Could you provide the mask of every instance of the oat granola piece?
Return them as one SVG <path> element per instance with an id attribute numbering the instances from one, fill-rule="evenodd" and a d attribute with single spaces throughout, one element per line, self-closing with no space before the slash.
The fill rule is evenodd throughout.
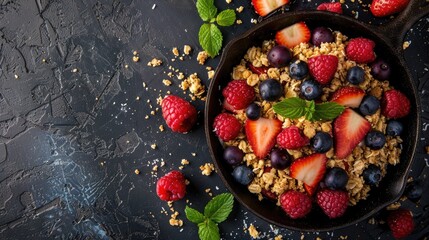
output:
<path id="1" fill-rule="evenodd" d="M 187 45 L 184 45 L 184 47 L 183 51 L 185 55 L 189 55 L 190 54 L 192 50 L 191 46 Z"/>
<path id="2" fill-rule="evenodd" d="M 149 63 L 148 61 L 147 66 L 156 67 L 161 65 L 162 63 L 162 61 L 156 58 L 153 58 Z"/>
<path id="3" fill-rule="evenodd" d="M 197 61 L 198 61 L 200 65 L 204 65 L 205 62 L 208 57 L 208 53 L 205 51 L 200 51 L 197 56 Z"/>
<path id="4" fill-rule="evenodd" d="M 212 175 L 211 174 L 214 170 L 214 165 L 211 163 L 205 163 L 204 165 L 200 166 L 200 168 L 202 175 L 208 176 Z"/>
<path id="5" fill-rule="evenodd" d="M 249 234 L 252 238 L 256 239 L 259 238 L 259 233 L 256 228 L 255 228 L 253 224 L 250 224 L 249 228 L 248 229 Z"/>

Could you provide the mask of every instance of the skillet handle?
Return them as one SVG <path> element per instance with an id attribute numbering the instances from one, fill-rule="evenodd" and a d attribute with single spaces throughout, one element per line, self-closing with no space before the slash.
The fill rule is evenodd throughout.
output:
<path id="1" fill-rule="evenodd" d="M 390 43 L 391 47 L 398 53 L 402 53 L 402 46 L 405 35 L 412 26 L 420 19 L 429 14 L 429 5 L 427 1 L 417 0 L 411 0 L 405 9 L 395 18 L 391 21 L 387 23 L 377 27 L 378 31 L 387 43 Z"/>

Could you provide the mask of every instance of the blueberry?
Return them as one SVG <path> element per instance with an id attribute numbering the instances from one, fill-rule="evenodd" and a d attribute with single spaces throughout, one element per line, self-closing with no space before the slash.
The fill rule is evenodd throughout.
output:
<path id="1" fill-rule="evenodd" d="M 259 89 L 261 96 L 262 99 L 268 101 L 275 101 L 279 99 L 283 94 L 283 88 L 280 82 L 274 79 L 269 79 L 262 81 L 259 86 Z"/>
<path id="2" fill-rule="evenodd" d="M 371 95 L 369 95 L 364 97 L 359 107 L 360 112 L 364 115 L 371 115 L 375 113 L 380 107 L 380 101 L 375 97 Z"/>
<path id="3" fill-rule="evenodd" d="M 390 67 L 388 63 L 382 59 L 378 58 L 380 59 L 376 59 L 372 64 L 371 62 L 371 73 L 373 77 L 379 80 L 388 80 L 390 76 L 391 72 Z"/>
<path id="4" fill-rule="evenodd" d="M 325 176 L 324 181 L 326 187 L 333 189 L 344 189 L 346 186 L 349 178 L 347 172 L 343 169 L 339 167 L 334 167 L 330 169 L 329 169 Z"/>
<path id="5" fill-rule="evenodd" d="M 351 68 L 347 71 L 347 73 L 346 77 L 347 81 L 353 84 L 357 85 L 363 82 L 364 80 L 365 73 L 363 69 L 362 68 L 358 66 L 355 66 Z"/>
<path id="6" fill-rule="evenodd" d="M 330 150 L 333 144 L 333 142 L 332 138 L 328 133 L 318 131 L 315 135 L 311 140 L 311 145 L 316 152 L 320 153 L 324 153 Z"/>
<path id="7" fill-rule="evenodd" d="M 224 160 L 230 165 L 234 166 L 240 164 L 242 161 L 244 157 L 244 152 L 237 147 L 233 146 L 229 146 L 225 148 L 223 156 Z"/>
<path id="8" fill-rule="evenodd" d="M 282 170 L 290 166 L 290 165 L 292 161 L 291 157 L 287 151 L 282 149 L 275 148 L 271 151 L 270 158 L 271 162 L 271 166 L 276 169 Z"/>
<path id="9" fill-rule="evenodd" d="M 278 46 L 275 46 L 268 52 L 267 57 L 270 64 L 271 65 L 277 68 L 279 68 L 287 66 L 289 62 L 290 62 L 292 58 L 292 54 L 288 48 L 280 45 L 276 45 Z"/>
<path id="10" fill-rule="evenodd" d="M 242 165 L 235 167 L 232 174 L 235 180 L 239 183 L 243 185 L 247 185 L 253 180 L 254 176 L 254 174 L 252 170 L 246 166 Z"/>
<path id="11" fill-rule="evenodd" d="M 388 120 L 386 131 L 387 135 L 392 136 L 398 136 L 402 134 L 403 130 L 403 124 L 400 122 L 396 120 L 390 120 L 389 122 Z"/>
<path id="12" fill-rule="evenodd" d="M 254 103 L 251 103 L 246 109 L 246 115 L 248 119 L 252 120 L 256 120 L 260 117 L 261 113 L 261 108 L 258 104 Z"/>
<path id="13" fill-rule="evenodd" d="M 366 184 L 373 186 L 378 186 L 378 184 L 380 181 L 382 177 L 380 168 L 377 166 L 373 164 L 371 164 L 363 171 L 362 175 L 364 180 Z"/>
<path id="14" fill-rule="evenodd" d="M 368 133 L 365 138 L 365 144 L 371 149 L 376 150 L 380 149 L 385 145 L 386 141 L 386 139 L 383 133 L 379 131 L 373 130 Z"/>
<path id="15" fill-rule="evenodd" d="M 322 42 L 323 43 L 333 42 L 334 41 L 334 37 L 331 30 L 325 27 L 316 27 L 312 32 L 311 41 L 314 46 L 320 46 Z"/>
<path id="16" fill-rule="evenodd" d="M 303 61 L 298 60 L 290 64 L 289 69 L 289 74 L 291 78 L 301 80 L 305 78 L 308 74 L 309 71 L 307 63 Z"/>
<path id="17" fill-rule="evenodd" d="M 405 191 L 405 195 L 406 195 L 408 199 L 413 200 L 417 200 L 421 198 L 423 190 L 423 188 L 420 182 L 416 181 L 412 181 L 414 182 L 409 183 L 406 188 Z"/>
<path id="18" fill-rule="evenodd" d="M 300 88 L 301 92 L 301 93 L 305 99 L 309 100 L 313 100 L 319 97 L 322 93 L 322 88 L 319 83 L 314 80 L 307 80 L 303 82 L 302 83 Z"/>

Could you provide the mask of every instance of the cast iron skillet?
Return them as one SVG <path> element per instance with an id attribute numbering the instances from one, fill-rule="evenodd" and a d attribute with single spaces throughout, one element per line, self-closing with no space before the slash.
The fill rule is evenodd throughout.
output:
<path id="1" fill-rule="evenodd" d="M 215 75 L 209 86 L 208 95 L 205 111 L 205 128 L 208 145 L 218 173 L 227 187 L 239 202 L 259 217 L 273 224 L 290 229 L 302 231 L 329 231 L 354 224 L 372 215 L 399 198 L 404 190 L 407 175 L 412 162 L 420 129 L 420 116 L 421 108 L 417 90 L 404 61 L 402 46 L 403 37 L 412 24 L 429 12 L 429 6 L 422 6 L 424 1 L 413 0 L 402 13 L 389 23 L 381 26 L 371 26 L 345 16 L 320 11 L 290 12 L 275 16 L 261 22 L 241 36 L 230 42 L 225 48 Z M 235 182 L 231 175 L 233 169 L 222 160 L 223 150 L 222 144 L 214 133 L 212 128 L 214 117 L 222 111 L 221 105 L 222 99 L 221 91 L 230 80 L 233 67 L 238 64 L 245 54 L 248 48 L 260 45 L 263 40 L 273 39 L 276 31 L 299 21 L 305 21 L 310 28 L 317 26 L 329 27 L 334 30 L 338 30 L 350 37 L 356 37 L 363 36 L 376 42 L 376 53 L 391 62 L 393 72 L 390 81 L 393 86 L 406 94 L 412 103 L 411 113 L 403 120 L 406 128 L 402 137 L 404 141 L 400 162 L 397 166 L 391 167 L 378 188 L 373 188 L 367 200 L 360 201 L 356 206 L 347 208 L 346 214 L 337 219 L 329 220 L 315 205 L 312 211 L 306 218 L 295 220 L 290 218 L 274 203 L 267 200 L 259 201 L 255 195 L 249 192 L 247 188 Z"/>

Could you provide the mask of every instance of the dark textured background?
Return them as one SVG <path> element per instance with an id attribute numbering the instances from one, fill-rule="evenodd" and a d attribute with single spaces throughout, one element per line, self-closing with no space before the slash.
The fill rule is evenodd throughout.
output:
<path id="1" fill-rule="evenodd" d="M 158 177 L 180 166 L 181 159 L 187 159 L 191 162 L 182 170 L 190 182 L 186 198 L 193 207 L 201 210 L 210 197 L 204 190 L 210 188 L 213 194 L 225 192 L 225 188 L 218 175 L 202 176 L 198 166 L 211 162 L 203 130 L 201 112 L 198 127 L 186 135 L 173 133 L 166 127 L 155 99 L 169 92 L 190 99 L 178 86 L 181 81 L 167 76 L 170 66 L 188 75 L 197 72 L 207 86 L 206 66 L 216 67 L 219 58 L 209 60 L 204 67 L 197 63 L 196 56 L 200 49 L 197 34 L 201 21 L 197 13 L 194 0 L 93 1 L 81 0 L 1 0 L 0 5 L 0 239 L 197 239 L 197 227 L 186 220 L 183 211 L 186 201 L 174 202 L 174 208 L 181 214 L 177 217 L 185 222 L 183 228 L 171 227 L 168 222 L 171 212 L 166 203 L 159 200 L 155 192 L 155 183 Z M 429 158 L 423 147 L 429 144 L 428 124 L 429 120 L 429 85 L 429 18 L 424 18 L 412 27 L 404 40 L 411 41 L 410 47 L 405 50 L 405 58 L 412 74 L 419 87 L 423 104 L 423 134 L 410 175 L 423 182 L 425 191 L 423 198 L 417 204 L 407 200 L 401 204 L 412 209 L 417 225 L 416 230 L 410 239 L 417 239 L 428 235 L 429 229 L 429 186 L 428 175 Z M 251 239 L 244 230 L 252 223 L 260 230 L 262 238 L 268 239 L 280 234 L 285 238 L 301 238 L 302 233 L 270 226 L 235 203 L 234 211 L 225 223 L 219 224 L 224 239 Z M 335 232 L 304 233 L 306 239 L 348 237 L 348 239 L 390 239 L 391 235 L 385 224 L 372 224 L 364 222 Z M 228 6 L 224 0 L 215 2 L 220 9 L 246 7 L 238 16 L 244 23 L 222 29 L 225 44 L 251 27 L 250 19 L 257 17 L 248 1 L 233 0 Z M 355 16 L 366 22 L 378 23 L 388 21 L 373 19 L 366 8 L 347 0 L 343 7 L 346 15 Z M 172 47 L 178 47 L 181 52 L 185 43 L 191 45 L 194 51 L 182 61 L 173 61 Z M 291 10 L 312 9 L 321 1 L 293 1 Z M 150 68 L 145 64 L 154 57 L 164 60 L 162 67 Z M 138 51 L 140 60 L 137 64 L 132 61 L 133 50 Z M 200 111 L 204 110 L 204 102 L 198 100 L 193 103 Z M 161 161 L 166 165 L 159 168 L 156 175 L 150 174 L 154 165 L 160 166 Z M 172 79 L 173 85 L 169 87 L 162 85 L 162 79 Z M 383 219 L 383 212 L 375 216 L 376 222 Z M 162 132 L 157 128 L 162 124 L 167 128 Z M 135 168 L 141 170 L 140 176 L 134 173 Z M 150 148 L 155 142 L 157 149 Z"/>

